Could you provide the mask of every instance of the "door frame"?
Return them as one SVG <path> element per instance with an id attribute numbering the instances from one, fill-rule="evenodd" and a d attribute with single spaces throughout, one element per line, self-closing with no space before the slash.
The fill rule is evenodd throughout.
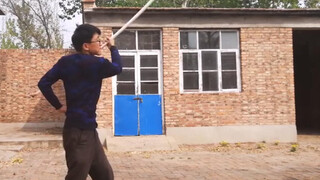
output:
<path id="1" fill-rule="evenodd" d="M 161 97 L 161 102 L 162 124 L 162 134 L 164 134 L 164 111 L 163 82 L 163 64 L 162 51 L 161 49 L 159 50 L 119 50 L 120 55 L 123 56 L 135 56 L 135 72 L 137 71 L 137 73 L 135 73 L 135 88 L 136 88 L 140 85 L 138 83 L 142 84 L 141 83 L 139 77 L 140 77 L 140 56 L 143 55 L 157 55 L 158 57 L 158 87 L 158 93 Z M 117 92 L 117 76 L 113 76 L 112 79 L 112 111 L 113 131 L 113 135 L 115 135 L 115 95 L 117 95 L 116 90 Z M 144 95 L 142 94 L 141 93 L 141 87 L 139 90 L 135 89 L 136 93 L 135 95 Z M 162 34 L 160 30 L 160 47 L 162 47 Z M 136 60 L 136 58 L 139 59 L 139 60 Z"/>

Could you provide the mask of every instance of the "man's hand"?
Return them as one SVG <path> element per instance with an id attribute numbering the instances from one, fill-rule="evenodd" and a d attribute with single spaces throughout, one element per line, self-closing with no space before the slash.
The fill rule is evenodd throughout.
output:
<path id="1" fill-rule="evenodd" d="M 63 105 L 60 109 L 57 110 L 58 112 L 63 113 L 65 114 L 67 109 L 66 106 Z"/>
<path id="2" fill-rule="evenodd" d="M 102 49 L 106 46 L 110 49 L 113 45 L 114 47 L 114 39 L 110 38 L 107 38 L 106 42 L 105 43 L 101 45 L 101 49 Z"/>
<path id="3" fill-rule="evenodd" d="M 107 42 L 107 46 L 110 50 L 111 46 L 114 46 L 114 39 L 110 38 L 107 38 L 106 44 Z"/>

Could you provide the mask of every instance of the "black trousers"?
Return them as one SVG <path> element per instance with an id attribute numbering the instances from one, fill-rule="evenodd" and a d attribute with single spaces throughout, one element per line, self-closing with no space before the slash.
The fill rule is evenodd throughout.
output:
<path id="1" fill-rule="evenodd" d="M 93 180 L 113 180 L 114 178 L 113 171 L 111 166 L 107 159 L 100 141 L 96 130 L 81 130 L 76 128 L 72 128 L 68 129 L 65 128 L 63 131 L 63 144 L 65 151 L 66 159 L 68 170 L 65 180 L 86 180 L 88 173 Z"/>

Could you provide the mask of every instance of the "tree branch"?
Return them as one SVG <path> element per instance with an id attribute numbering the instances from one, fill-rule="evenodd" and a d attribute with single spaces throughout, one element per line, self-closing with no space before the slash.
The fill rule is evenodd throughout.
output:
<path id="1" fill-rule="evenodd" d="M 45 45 L 49 48 L 52 48 L 51 39 L 52 39 L 49 31 L 48 22 L 46 21 L 47 19 L 45 18 L 45 14 L 44 14 L 42 6 L 40 1 L 38 0 L 37 1 L 40 11 L 40 13 L 33 8 L 30 3 L 25 2 L 25 0 L 23 0 L 27 5 L 39 19 L 39 20 L 43 26 L 45 30 L 47 38 L 48 42 L 47 40 L 47 45 Z"/>

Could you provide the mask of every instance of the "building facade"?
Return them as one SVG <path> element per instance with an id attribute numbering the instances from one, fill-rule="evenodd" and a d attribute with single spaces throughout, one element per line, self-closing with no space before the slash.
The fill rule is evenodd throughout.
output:
<path id="1" fill-rule="evenodd" d="M 113 100 L 108 106 L 113 109 L 112 116 L 107 119 L 113 119 L 114 135 L 141 135 L 164 134 L 175 137 L 179 143 L 205 143 L 218 142 L 224 140 L 231 142 L 262 141 L 296 141 L 297 130 L 296 121 L 295 84 L 294 63 L 299 60 L 294 60 L 294 40 L 298 39 L 296 34 L 300 32 L 308 34 L 312 31 L 316 31 L 320 28 L 319 10 L 239 9 L 167 8 L 150 8 L 126 30 L 116 38 L 116 43 L 124 60 L 124 72 L 119 76 L 112 79 L 112 91 L 108 91 Z M 107 36 L 114 33 L 132 17 L 140 9 L 136 8 L 102 8 L 94 7 L 94 1 L 84 1 L 84 23 L 90 23 L 102 28 Z M 315 121 L 313 125 L 320 126 Z M 302 44 L 297 42 L 295 46 Z M 297 108 L 302 109 L 300 104 Z"/>
<path id="2" fill-rule="evenodd" d="M 297 140 L 297 130 L 313 129 L 320 132 L 319 117 L 320 97 L 317 93 L 320 88 L 317 84 L 319 63 L 320 33 L 320 10 L 305 9 L 293 10 L 245 9 L 159 8 L 149 8 L 121 34 L 115 39 L 122 58 L 124 67 L 122 74 L 104 81 L 97 111 L 99 127 L 106 130 L 114 136 L 164 135 L 173 137 L 179 144 L 193 144 L 214 143 L 223 141 L 232 142 L 249 142 L 268 141 L 293 142 Z M 0 55 L 8 60 L 1 62 L 2 73 L 1 88 L 2 92 L 7 92 L 7 96 L 2 98 L 1 108 L 5 110 L 0 114 L 3 122 L 13 122 L 20 118 L 18 122 L 50 122 L 63 121 L 63 116 L 58 116 L 42 96 L 33 97 L 32 104 L 30 97 L 24 98 L 25 91 L 18 97 L 7 100 L 23 87 L 19 89 L 19 83 L 12 85 L 8 80 L 18 78 L 15 71 L 30 73 L 25 67 L 31 67 L 34 75 L 18 82 L 28 81 L 30 85 L 25 92 L 36 91 L 36 82 L 53 63 L 67 51 L 47 50 L 34 50 L 26 52 L 3 50 Z M 110 36 L 117 31 L 132 17 L 138 12 L 140 8 L 103 8 L 94 6 L 94 0 L 84 0 L 84 22 L 98 26 L 103 32 L 102 39 Z M 18 57 L 19 52 L 35 63 L 25 63 L 21 57 L 14 61 L 24 63 L 23 70 L 17 69 L 13 71 L 12 60 Z M 55 88 L 59 97 L 63 95 L 63 88 L 58 84 Z M 18 103 L 14 112 L 10 112 L 13 99 Z M 25 108 L 23 116 L 18 116 L 21 108 Z M 38 52 L 42 58 L 46 57 L 46 61 L 39 61 Z M 20 108 L 22 101 L 30 106 Z M 108 50 L 104 50 L 104 56 L 110 57 Z"/>

